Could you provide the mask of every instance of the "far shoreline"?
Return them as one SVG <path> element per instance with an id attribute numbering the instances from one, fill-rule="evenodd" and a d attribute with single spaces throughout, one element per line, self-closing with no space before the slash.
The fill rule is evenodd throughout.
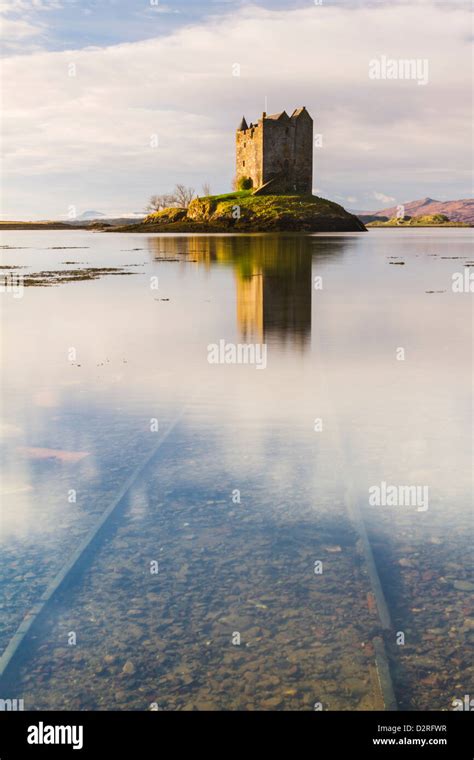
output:
<path id="1" fill-rule="evenodd" d="M 91 224 L 71 224 L 56 222 L 7 221 L 9 222 L 0 222 L 0 230 L 11 231 L 78 231 L 101 232 L 117 232 L 134 234 L 170 234 L 174 233 L 189 234 L 270 234 L 298 233 L 306 234 L 338 232 L 338 230 L 276 229 L 267 230 L 246 228 L 234 229 L 224 228 L 210 225 L 193 227 L 186 225 L 173 227 L 169 225 L 153 229 L 153 225 L 147 225 L 149 229 L 144 229 L 144 225 L 140 222 L 127 225 L 115 225 L 98 222 Z M 461 222 L 451 222 L 453 223 L 439 224 L 395 225 L 365 223 L 367 231 L 378 229 L 439 229 L 454 228 L 473 229 L 474 225 Z"/>

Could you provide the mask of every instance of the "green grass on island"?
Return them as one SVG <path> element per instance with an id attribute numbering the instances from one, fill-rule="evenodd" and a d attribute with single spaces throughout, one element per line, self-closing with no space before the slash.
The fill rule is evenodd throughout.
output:
<path id="1" fill-rule="evenodd" d="M 240 190 L 227 194 L 201 197 L 193 199 L 188 208 L 171 207 L 150 214 L 139 224 L 128 226 L 130 230 L 147 232 L 152 231 L 216 232 L 235 231 L 257 232 L 274 231 L 364 231 L 365 227 L 361 221 L 338 204 L 316 196 L 290 195 L 254 195 L 248 190 Z"/>
<path id="2" fill-rule="evenodd" d="M 455 227 L 469 227 L 469 224 L 461 222 L 452 222 L 445 214 L 435 214 L 431 215 L 424 215 L 411 217 L 409 216 L 399 217 L 394 217 L 386 221 L 373 221 L 366 224 L 367 227 L 414 227 L 418 226 L 425 227 L 432 226 Z"/>

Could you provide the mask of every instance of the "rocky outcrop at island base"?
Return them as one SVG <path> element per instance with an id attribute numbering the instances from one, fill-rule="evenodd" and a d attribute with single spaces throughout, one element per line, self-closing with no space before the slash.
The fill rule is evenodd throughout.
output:
<path id="1" fill-rule="evenodd" d="M 192 201 L 188 208 L 169 208 L 149 215 L 142 223 L 119 228 L 123 231 L 164 232 L 272 232 L 278 231 L 313 232 L 365 231 L 365 225 L 355 216 L 336 203 L 315 196 L 285 195 L 254 196 L 250 192 L 240 191 L 228 195 L 197 198 Z"/>

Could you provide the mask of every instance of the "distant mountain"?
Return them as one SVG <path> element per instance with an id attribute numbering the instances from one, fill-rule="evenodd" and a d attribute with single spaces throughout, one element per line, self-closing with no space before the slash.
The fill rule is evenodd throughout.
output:
<path id="1" fill-rule="evenodd" d="M 449 217 L 450 221 L 474 224 L 474 199 L 464 199 L 448 201 L 440 201 L 427 197 L 422 199 L 409 202 L 403 204 L 405 215 L 412 216 L 443 214 Z M 397 205 L 377 211 L 352 211 L 363 221 L 369 221 L 378 217 L 385 217 L 389 219 L 397 216 Z"/>
<path id="2" fill-rule="evenodd" d="M 68 224 L 78 227 L 85 227 L 92 226 L 96 221 L 110 226 L 114 226 L 126 224 L 130 224 L 135 221 L 138 221 L 144 218 L 146 214 L 143 212 L 132 212 L 125 214 L 116 213 L 115 215 L 107 215 L 106 213 L 94 210 L 87 210 L 72 220 L 68 220 Z"/>
<path id="3" fill-rule="evenodd" d="M 107 215 L 102 212 L 94 210 L 87 210 L 77 217 L 77 220 L 81 221 L 88 220 L 93 220 L 97 219 L 101 217 L 105 217 Z"/>

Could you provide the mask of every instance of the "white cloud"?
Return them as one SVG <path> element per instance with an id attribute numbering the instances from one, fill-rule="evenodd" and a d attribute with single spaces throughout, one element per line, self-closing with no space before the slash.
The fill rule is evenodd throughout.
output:
<path id="1" fill-rule="evenodd" d="M 323 148 L 315 150 L 315 179 L 328 193 L 366 197 L 383 181 L 386 190 L 376 200 L 412 197 L 411 186 L 414 181 L 428 185 L 421 195 L 434 194 L 431 182 L 464 182 L 470 160 L 466 154 L 470 124 L 468 10 L 431 4 L 428 14 L 425 3 L 348 9 L 324 6 L 281 12 L 249 7 L 177 31 L 167 37 L 108 47 L 10 57 L 4 64 L 4 144 L 7 176 L 12 187 L 10 217 L 21 205 L 24 212 L 43 177 L 46 191 L 33 196 L 47 213 L 59 213 L 65 202 L 100 208 L 105 200 L 115 206 L 142 207 L 149 193 L 164 191 L 180 180 L 198 187 L 208 178 L 216 190 L 228 188 L 233 172 L 233 144 L 235 127 L 243 113 L 255 120 L 263 109 L 266 95 L 270 112 L 305 104 L 315 119 L 315 131 L 323 133 Z M 429 58 L 431 82 L 422 89 L 414 82 L 368 80 L 368 60 L 383 54 L 403 58 Z M 232 77 L 232 63 L 241 63 L 241 77 Z M 150 136 L 158 132 L 160 147 L 150 148 Z M 68 77 L 68 66 L 75 63 L 77 76 Z"/>
<path id="2" fill-rule="evenodd" d="M 385 203 L 391 203 L 396 201 L 395 197 L 389 196 L 385 194 L 380 192 L 375 191 L 372 193 L 372 197 L 376 200 Z"/>
<path id="3" fill-rule="evenodd" d="M 0 13 L 12 13 L 29 12 L 33 10 L 38 11 L 50 10 L 62 8 L 63 4 L 57 0 L 3 0 L 0 4 Z"/>
<path id="4" fill-rule="evenodd" d="M 0 0 L 0 25 L 4 42 L 4 51 L 8 53 L 22 53 L 35 51 L 40 47 L 39 43 L 41 38 L 45 35 L 46 28 L 44 23 L 37 21 L 35 12 L 56 10 L 63 7 L 59 0 Z"/>
<path id="5" fill-rule="evenodd" d="M 4 18 L 1 22 L 1 26 L 2 34 L 6 40 L 9 40 L 9 48 L 15 47 L 15 48 L 27 38 L 33 37 L 40 33 L 41 28 L 25 20 L 12 19 L 8 18 Z"/>

